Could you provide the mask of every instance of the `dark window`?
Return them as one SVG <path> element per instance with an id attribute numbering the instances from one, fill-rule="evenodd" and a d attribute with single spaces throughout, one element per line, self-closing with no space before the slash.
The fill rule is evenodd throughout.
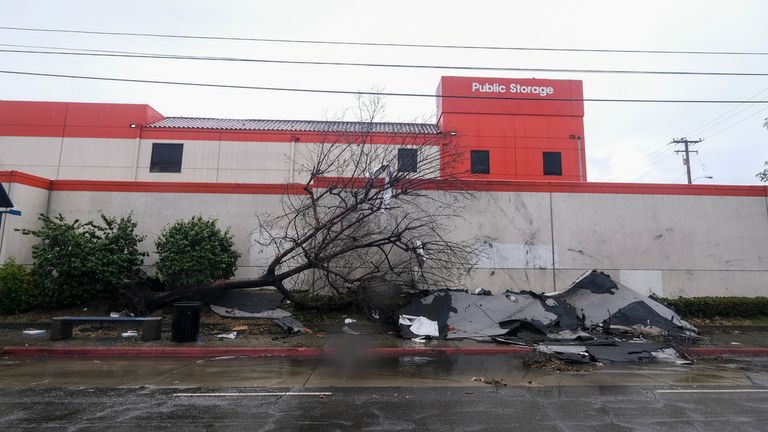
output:
<path id="1" fill-rule="evenodd" d="M 476 174 L 489 174 L 490 172 L 489 151 L 485 150 L 471 150 L 471 173 Z"/>
<path id="2" fill-rule="evenodd" d="M 562 176 L 562 169 L 561 152 L 543 152 L 543 175 Z"/>
<path id="3" fill-rule="evenodd" d="M 402 148 L 398 150 L 398 172 L 417 172 L 418 168 L 418 153 L 417 149 L 412 149 Z"/>
<path id="4" fill-rule="evenodd" d="M 183 144 L 169 143 L 153 143 L 150 167 L 150 172 L 180 173 L 181 171 L 183 148 Z"/>

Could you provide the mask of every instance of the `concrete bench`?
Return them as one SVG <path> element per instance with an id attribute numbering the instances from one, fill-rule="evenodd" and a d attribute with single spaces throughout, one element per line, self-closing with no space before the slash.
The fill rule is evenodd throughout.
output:
<path id="1" fill-rule="evenodd" d="M 135 325 L 140 324 L 142 329 L 141 334 L 141 340 L 147 341 L 160 339 L 161 335 L 162 317 L 110 317 L 88 316 L 64 316 L 52 318 L 52 322 L 50 340 L 59 340 L 72 337 L 73 324 L 96 323 L 123 325 Z"/>

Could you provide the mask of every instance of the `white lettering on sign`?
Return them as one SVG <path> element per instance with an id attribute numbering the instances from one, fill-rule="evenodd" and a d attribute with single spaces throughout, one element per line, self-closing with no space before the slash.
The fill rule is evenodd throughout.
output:
<path id="1" fill-rule="evenodd" d="M 499 83 L 484 83 L 472 82 L 471 87 L 471 92 L 490 93 L 501 93 L 522 94 L 531 94 L 543 97 L 554 94 L 554 88 L 550 86 L 544 86 L 522 85 L 515 83 L 511 83 L 507 86 Z"/>
<path id="2" fill-rule="evenodd" d="M 510 94 L 511 93 L 532 94 L 536 94 L 542 97 L 549 95 L 554 93 L 554 88 L 550 86 L 551 87 L 537 86 L 522 86 L 518 84 L 511 84 L 509 90 Z"/>
<path id="3" fill-rule="evenodd" d="M 482 84 L 474 82 L 472 84 L 472 91 L 475 92 L 477 91 L 485 93 L 505 93 L 507 88 L 503 85 L 496 83 L 486 83 Z"/>

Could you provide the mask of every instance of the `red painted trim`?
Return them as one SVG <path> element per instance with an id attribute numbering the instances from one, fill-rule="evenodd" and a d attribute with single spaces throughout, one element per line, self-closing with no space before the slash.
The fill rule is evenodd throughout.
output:
<path id="1" fill-rule="evenodd" d="M 369 180 L 368 178 L 358 177 L 353 178 L 351 177 L 317 177 L 312 184 L 312 187 L 317 188 L 327 188 L 334 185 L 346 188 L 363 188 L 368 184 Z M 376 178 L 373 182 L 376 187 L 382 187 L 384 184 L 384 178 Z"/>
<path id="2" fill-rule="evenodd" d="M 553 181 L 549 183 L 552 193 L 579 193 L 602 194 L 631 194 L 654 195 L 689 195 L 724 196 L 765 197 L 768 192 L 768 187 L 764 186 L 714 185 L 660 184 L 626 183 L 596 183 L 562 182 Z"/>
<path id="3" fill-rule="evenodd" d="M 2 348 L 2 354 L 20 357 L 158 357 L 193 358 L 230 356 L 251 357 L 294 357 L 298 358 L 321 357 L 329 357 L 339 354 L 338 350 L 331 348 L 302 348 L 266 347 L 216 347 L 160 346 L 107 347 L 99 346 L 48 347 L 42 346 L 10 346 Z M 361 353 L 373 357 L 463 355 L 514 355 L 532 352 L 531 347 L 515 346 L 488 346 L 486 347 L 376 347 Z M 756 357 L 768 357 L 768 347 L 693 347 L 686 350 L 687 354 L 699 357 L 708 356 Z"/>
<path id="4" fill-rule="evenodd" d="M 0 171 L 0 182 L 21 184 L 42 189 L 51 190 L 51 180 L 18 171 Z"/>
<path id="5" fill-rule="evenodd" d="M 635 183 L 610 183 L 522 181 L 466 180 L 425 180 L 413 180 L 407 187 L 422 190 L 460 191 L 566 193 L 605 194 L 704 196 L 756 197 L 768 197 L 768 186 L 706 185 L 653 184 Z M 17 171 L 0 171 L 0 181 L 23 184 L 44 189 L 60 191 L 179 193 L 234 194 L 281 194 L 300 195 L 305 193 L 302 184 L 220 183 L 186 182 L 122 181 L 72 180 L 50 180 Z M 331 185 L 348 184 L 359 187 L 365 183 L 366 179 L 354 179 L 334 177 L 320 177 L 315 180 L 313 187 L 325 188 Z"/>
<path id="6" fill-rule="evenodd" d="M 305 193 L 303 185 L 297 184 L 216 183 L 172 182 L 128 181 L 100 181 L 78 180 L 54 180 L 52 184 L 52 190 L 57 191 L 122 192 L 174 193 L 234 194 L 300 195 Z"/>
<path id="7" fill-rule="evenodd" d="M 261 357 L 271 356 L 316 357 L 323 355 L 323 350 L 319 348 L 271 348 L 249 347 L 201 347 L 177 346 L 173 347 L 161 346 L 117 347 L 86 346 L 74 347 L 58 347 L 10 346 L 3 349 L 4 354 L 22 357 L 123 357 L 127 356 L 136 357 L 171 357 L 190 358 L 228 356 Z"/>
<path id="8" fill-rule="evenodd" d="M 420 179 L 405 183 L 408 187 L 421 190 L 460 191 L 512 192 L 572 193 L 603 194 L 662 195 L 721 196 L 763 197 L 768 196 L 768 186 L 708 185 L 651 184 L 641 183 L 598 183 L 557 181 L 469 180 Z M 334 184 L 347 184 L 350 179 L 334 177 L 317 178 L 313 186 L 318 187 L 327 187 Z"/>
<path id="9" fill-rule="evenodd" d="M 225 142 L 280 143 L 289 143 L 293 141 L 304 143 L 324 143 L 332 144 L 339 143 L 345 145 L 353 141 L 356 135 L 352 134 L 348 135 L 329 133 L 325 133 L 298 131 L 260 131 L 238 130 L 202 129 L 180 128 L 156 128 L 146 127 L 142 130 L 141 138 L 148 140 L 178 140 L 182 141 L 199 140 L 213 140 Z M 438 146 L 444 143 L 446 138 L 441 134 L 430 135 L 422 134 L 393 133 L 389 134 L 371 134 L 366 136 L 366 140 L 369 144 L 400 145 Z"/>
<path id="10" fill-rule="evenodd" d="M 5 136 L 47 137 L 114 138 L 134 138 L 138 137 L 141 126 L 165 118 L 147 104 L 122 104 L 100 103 L 19 101 L 0 101 L 0 135 Z"/>
<path id="11" fill-rule="evenodd" d="M 91 126 L 13 125 L 0 125 L 0 136 L 13 137 L 80 138 L 129 139 L 141 138 L 147 140 L 208 141 L 271 143 L 289 143 L 293 141 L 308 143 L 348 144 L 351 140 L 340 135 L 289 131 L 249 131 L 206 129 L 152 128 L 143 127 L 129 128 L 116 128 Z M 397 133 L 368 135 L 365 142 L 374 145 L 399 145 L 438 146 L 445 143 L 445 139 L 441 134 L 430 135 L 398 134 Z"/>
<path id="12" fill-rule="evenodd" d="M 10 355 L 20 357 L 162 357 L 189 358 L 214 357 L 230 356 L 249 357 L 330 357 L 339 354 L 338 350 L 331 348 L 294 348 L 272 347 L 200 347 L 178 346 L 145 346 L 123 347 L 84 346 L 66 347 L 20 346 L 7 346 L 2 351 L 3 355 Z M 373 357 L 460 355 L 480 355 L 519 354 L 531 352 L 531 348 L 514 346 L 490 346 L 488 347 L 458 348 L 436 347 L 432 348 L 404 347 L 375 347 L 361 353 Z"/>
<path id="13" fill-rule="evenodd" d="M 138 125 L 136 128 L 127 127 L 123 128 L 112 127 L 70 126 L 68 125 L 58 137 L 70 138 L 119 139 L 134 139 L 138 138 L 140 133 Z"/>

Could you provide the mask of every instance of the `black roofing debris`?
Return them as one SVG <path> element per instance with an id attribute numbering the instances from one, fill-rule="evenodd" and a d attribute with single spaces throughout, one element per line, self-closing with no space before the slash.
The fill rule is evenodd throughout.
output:
<path id="1" fill-rule="evenodd" d="M 223 317 L 247 319 L 259 318 L 269 319 L 288 333 L 312 333 L 306 327 L 293 317 L 291 313 L 279 307 L 283 300 L 283 295 L 275 290 L 258 288 L 256 289 L 245 289 L 229 290 L 219 293 L 215 298 L 207 299 L 209 306 L 213 312 Z"/>
<path id="2" fill-rule="evenodd" d="M 464 291 L 440 290 L 415 301 L 399 310 L 401 336 L 407 338 L 471 339 L 481 341 L 532 345 L 537 351 L 553 355 L 563 360 L 575 362 L 619 362 L 651 360 L 684 363 L 688 361 L 680 356 L 670 343 L 645 341 L 643 336 L 661 336 L 675 338 L 698 338 L 697 329 L 682 319 L 672 310 L 654 300 L 612 280 L 607 274 L 597 271 L 589 271 L 579 278 L 566 290 L 548 294 L 539 294 L 527 291 L 488 295 L 488 292 L 469 293 Z"/>
<path id="3" fill-rule="evenodd" d="M 673 362 L 679 364 L 688 364 L 692 363 L 689 358 L 683 356 L 670 346 L 665 343 L 642 340 L 615 340 L 611 341 L 602 341 L 582 345 L 572 344 L 565 344 L 561 345 L 549 343 L 535 345 L 534 349 L 538 352 L 552 355 L 562 360 L 575 363 L 587 363 L 598 362 L 605 363 L 653 361 Z"/>
<path id="4" fill-rule="evenodd" d="M 243 289 L 227 290 L 215 293 L 215 295 L 206 299 L 207 303 L 247 313 L 260 313 L 269 310 L 276 309 L 280 307 L 284 297 L 279 291 L 272 289 L 255 288 L 257 289 Z"/>

